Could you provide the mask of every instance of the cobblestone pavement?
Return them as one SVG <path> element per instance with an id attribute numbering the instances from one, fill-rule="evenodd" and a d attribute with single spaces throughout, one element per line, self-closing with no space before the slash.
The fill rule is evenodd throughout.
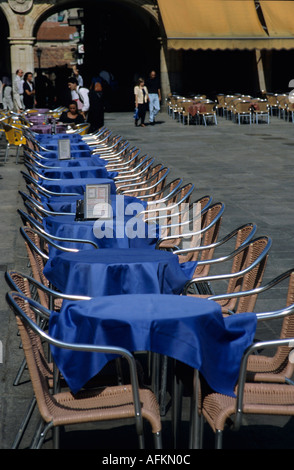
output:
<path id="1" fill-rule="evenodd" d="M 156 161 L 164 163 L 171 169 L 171 178 L 181 176 L 184 183 L 191 182 L 195 184 L 194 199 L 207 194 L 212 196 L 214 202 L 223 201 L 226 207 L 220 237 L 246 222 L 255 222 L 258 228 L 257 235 L 269 235 L 273 242 L 264 278 L 265 282 L 294 266 L 294 219 L 293 214 L 294 124 L 272 116 L 270 124 L 239 125 L 222 117 L 218 117 L 218 126 L 184 126 L 162 111 L 159 115 L 155 126 L 135 127 L 131 113 L 108 113 L 104 119 L 107 127 L 128 140 L 145 154 L 155 157 Z M 32 393 L 26 371 L 19 386 L 13 386 L 13 381 L 23 356 L 14 318 L 7 307 L 5 297 L 7 286 L 3 277 L 6 269 L 16 269 L 28 272 L 26 252 L 19 231 L 21 222 L 16 210 L 23 205 L 17 190 L 26 188 L 20 171 L 24 169 L 22 164 L 16 165 L 13 154 L 4 164 L 5 141 L 0 139 L 0 174 L 4 177 L 0 181 L 1 207 L 0 244 L 1 293 L 0 298 L 0 337 L 3 362 L 0 367 L 0 449 L 9 449 Z M 223 446 L 228 449 L 293 449 L 294 422 L 292 418 L 250 418 L 246 418 L 240 432 L 226 432 Z M 67 449 L 126 449 L 135 448 L 137 444 L 132 427 L 92 426 L 84 426 L 83 431 L 71 429 L 61 433 L 61 447 Z M 257 303 L 256 311 L 265 311 L 285 306 L 286 285 L 265 294 Z M 182 426 L 179 445 L 181 449 L 188 449 L 188 400 L 185 400 Z M 260 340 L 278 336 L 280 323 L 276 322 L 269 325 L 259 325 L 257 335 Z M 163 440 L 165 449 L 171 449 L 170 404 L 163 419 Z M 29 446 L 38 417 L 35 413 L 21 444 L 22 450 Z M 213 448 L 213 434 L 205 427 L 204 440 L 204 449 Z M 51 449 L 52 443 L 50 435 L 43 448 Z"/>

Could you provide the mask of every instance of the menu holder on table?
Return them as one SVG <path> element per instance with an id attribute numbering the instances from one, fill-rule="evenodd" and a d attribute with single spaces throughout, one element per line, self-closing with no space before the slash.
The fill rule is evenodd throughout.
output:
<path id="1" fill-rule="evenodd" d="M 58 158 L 61 160 L 67 160 L 71 158 L 71 154 L 70 139 L 59 139 L 58 142 Z"/>
<path id="2" fill-rule="evenodd" d="M 111 216 L 110 191 L 110 184 L 100 184 L 96 185 L 86 185 L 86 191 L 84 197 L 84 219 L 86 220 L 109 219 Z"/>

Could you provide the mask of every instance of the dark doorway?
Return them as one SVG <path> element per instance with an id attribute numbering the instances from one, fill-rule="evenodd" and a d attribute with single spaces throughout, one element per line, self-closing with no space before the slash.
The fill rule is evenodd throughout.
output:
<path id="1" fill-rule="evenodd" d="M 289 87 L 289 83 L 294 77 L 294 50 L 283 50 L 277 51 L 275 50 L 271 52 L 271 57 L 270 68 L 268 71 L 271 77 L 271 88 L 269 91 L 276 93 L 285 93 L 290 92 L 293 87 Z"/>
<path id="2" fill-rule="evenodd" d="M 109 111 L 125 111 L 134 109 L 134 102 L 133 89 L 136 81 L 139 76 L 146 78 L 150 70 L 154 67 L 159 73 L 160 57 L 160 45 L 158 39 L 159 33 L 155 21 L 145 12 L 141 9 L 122 4 L 115 1 L 111 2 L 96 2 L 90 6 L 83 4 L 84 12 L 85 35 L 84 39 L 85 49 L 84 63 L 81 67 L 86 84 L 90 86 L 91 80 L 103 70 L 111 73 L 112 78 L 109 90 L 107 106 Z"/>
<path id="3" fill-rule="evenodd" d="M 248 94 L 255 95 L 259 89 L 255 53 L 254 51 L 241 51 L 237 50 L 227 51 L 187 51 L 183 53 L 183 88 L 185 93 L 199 94 L 205 94 L 212 98 L 218 93 L 230 94 L 235 93 Z"/>
<path id="4" fill-rule="evenodd" d="M 8 39 L 7 39 L 9 35 L 9 30 L 6 18 L 3 13 L 1 9 L 0 12 L 0 22 L 1 26 L 0 31 L 0 42 L 1 46 L 0 53 L 0 79 L 4 76 L 9 76 L 9 78 L 11 74 L 10 53 L 10 48 Z M 12 72 L 15 73 L 15 71 Z"/>

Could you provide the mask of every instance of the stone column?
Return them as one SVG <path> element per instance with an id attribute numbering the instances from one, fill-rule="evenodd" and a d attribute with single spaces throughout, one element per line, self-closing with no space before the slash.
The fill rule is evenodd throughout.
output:
<path id="1" fill-rule="evenodd" d="M 18 68 L 22 68 L 24 72 L 30 71 L 34 73 L 34 59 L 33 48 L 36 38 L 33 37 L 35 25 L 41 15 L 51 8 L 55 0 L 50 0 L 43 2 L 40 4 L 34 4 L 33 0 L 9 0 L 6 2 L 1 2 L 1 8 L 5 15 L 9 25 L 9 35 L 8 39 L 10 43 L 11 53 L 11 75 L 13 76 Z"/>
<path id="2" fill-rule="evenodd" d="M 161 40 L 160 41 L 161 45 L 160 54 L 160 59 L 161 91 L 162 97 L 161 106 L 164 107 L 166 106 L 166 99 L 168 95 L 171 91 L 169 76 L 168 65 L 168 53 L 165 41 Z"/>
<path id="3" fill-rule="evenodd" d="M 266 86 L 264 68 L 263 61 L 261 51 L 258 49 L 256 49 L 255 52 L 257 69 L 258 75 L 259 85 L 260 91 L 266 91 Z"/>
<path id="4" fill-rule="evenodd" d="M 34 61 L 33 46 L 36 38 L 30 37 L 26 38 L 26 37 L 21 38 L 17 38 L 9 37 L 11 56 L 11 71 L 13 76 L 17 69 L 21 68 L 25 73 L 30 71 L 30 72 L 34 73 Z"/>

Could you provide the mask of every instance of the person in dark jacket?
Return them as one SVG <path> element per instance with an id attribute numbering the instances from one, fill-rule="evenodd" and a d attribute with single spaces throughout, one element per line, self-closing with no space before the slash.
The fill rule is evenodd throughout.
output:
<path id="1" fill-rule="evenodd" d="M 99 79 L 95 79 L 91 85 L 89 92 L 89 98 L 90 106 L 88 114 L 87 120 L 90 124 L 89 133 L 95 132 L 104 125 L 104 104 L 103 89 L 101 81 Z"/>
<path id="2" fill-rule="evenodd" d="M 27 72 L 24 76 L 23 93 L 23 98 L 25 109 L 30 109 L 34 108 L 35 102 L 35 87 L 33 81 L 33 75 L 31 72 Z"/>
<path id="3" fill-rule="evenodd" d="M 77 103 L 76 101 L 72 101 L 69 105 L 69 110 L 62 113 L 59 119 L 60 122 L 68 124 L 80 124 L 85 122 L 84 118 L 81 114 L 78 109 Z"/>

